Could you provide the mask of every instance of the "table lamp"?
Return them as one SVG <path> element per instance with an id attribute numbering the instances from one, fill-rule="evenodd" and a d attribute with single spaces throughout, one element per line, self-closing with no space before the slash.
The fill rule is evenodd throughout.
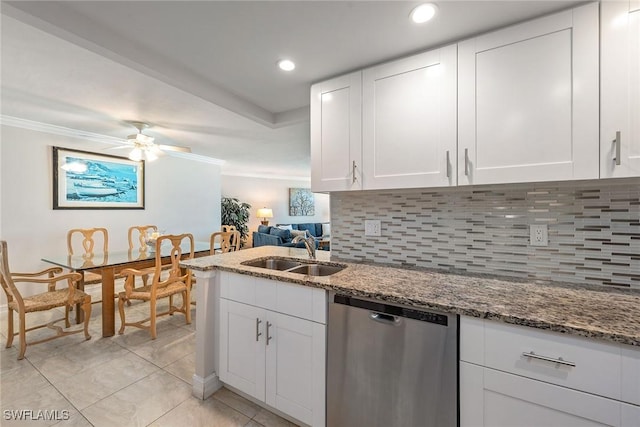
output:
<path id="1" fill-rule="evenodd" d="M 273 214 L 272 209 L 266 208 L 262 208 L 257 210 L 257 217 L 262 218 L 261 224 L 267 226 L 270 222 L 266 219 L 268 218 L 272 218 Z"/>

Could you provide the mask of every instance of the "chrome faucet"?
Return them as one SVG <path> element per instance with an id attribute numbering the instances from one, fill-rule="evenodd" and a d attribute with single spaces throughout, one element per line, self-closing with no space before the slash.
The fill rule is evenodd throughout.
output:
<path id="1" fill-rule="evenodd" d="M 312 236 L 306 237 L 305 237 L 301 235 L 297 236 L 292 239 L 292 243 L 296 244 L 301 241 L 303 241 L 307 250 L 310 259 L 316 259 L 316 245 L 315 240 Z"/>

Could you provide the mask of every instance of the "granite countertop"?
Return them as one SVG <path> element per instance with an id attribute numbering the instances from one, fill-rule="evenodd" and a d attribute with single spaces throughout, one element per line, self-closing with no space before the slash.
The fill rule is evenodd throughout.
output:
<path id="1" fill-rule="evenodd" d="M 244 261 L 268 257 L 308 259 L 306 250 L 271 246 L 264 246 L 226 254 L 203 257 L 182 262 L 182 266 L 198 271 L 219 270 L 233 272 L 331 290 L 350 295 L 371 298 L 416 307 L 494 320 L 636 346 L 640 346 L 640 292 L 626 289 L 613 289 L 602 286 L 589 286 L 516 280 L 495 277 L 454 274 L 443 272 L 343 262 L 332 260 L 328 251 L 317 251 L 318 261 L 341 264 L 347 266 L 341 271 L 329 276 L 312 276 L 241 265 Z"/>

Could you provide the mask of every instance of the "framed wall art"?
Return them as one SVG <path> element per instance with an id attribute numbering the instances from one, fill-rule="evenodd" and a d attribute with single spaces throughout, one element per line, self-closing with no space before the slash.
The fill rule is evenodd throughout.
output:
<path id="1" fill-rule="evenodd" d="M 144 161 L 133 161 L 127 158 L 74 150 L 57 147 L 53 147 L 53 209 L 144 209 Z"/>
<path id="2" fill-rule="evenodd" d="M 289 216 L 311 216 L 315 215 L 315 204 L 314 195 L 309 188 L 289 188 Z"/>

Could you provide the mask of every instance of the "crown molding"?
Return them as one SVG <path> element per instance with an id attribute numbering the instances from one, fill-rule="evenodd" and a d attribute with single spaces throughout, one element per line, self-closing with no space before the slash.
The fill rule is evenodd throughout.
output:
<path id="1" fill-rule="evenodd" d="M 279 175 L 259 174 L 246 172 L 225 172 L 224 169 L 221 173 L 222 176 L 237 177 L 251 178 L 262 179 L 287 180 L 303 181 L 310 182 L 311 180 L 309 176 L 299 176 Z"/>

